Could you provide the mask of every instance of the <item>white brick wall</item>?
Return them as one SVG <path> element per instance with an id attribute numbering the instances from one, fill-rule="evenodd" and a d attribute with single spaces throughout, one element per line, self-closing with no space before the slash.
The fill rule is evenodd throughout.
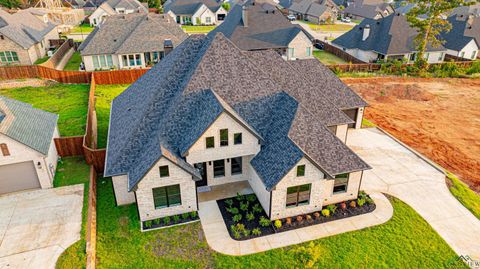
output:
<path id="1" fill-rule="evenodd" d="M 293 58 L 302 59 L 314 58 L 313 57 L 313 44 L 303 31 L 302 31 L 297 34 L 297 35 L 290 43 L 287 48 L 293 48 L 294 50 L 294 54 Z M 310 48 L 310 54 L 308 57 L 307 54 L 307 48 Z M 287 51 L 287 58 L 289 59 L 290 55 L 288 55 L 288 49 Z"/>
<path id="2" fill-rule="evenodd" d="M 323 200 L 323 205 L 333 204 L 334 203 L 338 203 L 347 200 L 355 199 L 357 198 L 363 172 L 359 170 L 358 172 L 354 172 L 350 174 L 347 188 L 347 192 L 339 194 L 333 194 L 334 179 L 326 180 L 323 185 L 322 190 L 321 196 Z"/>
<path id="3" fill-rule="evenodd" d="M 251 187 L 255 193 L 260 203 L 267 214 L 269 213 L 270 205 L 270 192 L 266 190 L 266 188 L 262 181 L 257 174 L 251 165 L 250 164 L 248 165 L 249 169 L 249 173 L 250 177 L 249 179 L 249 183 Z M 249 163 L 253 157 L 249 158 L 247 158 Z"/>
<path id="4" fill-rule="evenodd" d="M 348 125 L 340 125 L 336 126 L 336 136 L 344 143 L 346 143 L 347 133 L 348 129 Z"/>
<path id="5" fill-rule="evenodd" d="M 133 191 L 132 192 L 128 192 L 128 176 L 126 175 L 122 175 L 120 176 L 113 176 L 112 179 L 116 201 L 117 205 L 125 205 L 135 203 L 135 195 Z"/>

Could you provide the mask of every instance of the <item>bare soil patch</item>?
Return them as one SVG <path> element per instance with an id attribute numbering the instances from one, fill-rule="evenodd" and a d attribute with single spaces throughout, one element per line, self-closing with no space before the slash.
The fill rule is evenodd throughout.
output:
<path id="1" fill-rule="evenodd" d="M 475 191 L 480 192 L 480 80 L 466 79 L 435 79 L 403 78 L 364 78 L 358 79 L 346 78 L 342 80 L 363 97 L 371 105 L 366 110 L 365 117 L 450 171 L 458 175 Z"/>

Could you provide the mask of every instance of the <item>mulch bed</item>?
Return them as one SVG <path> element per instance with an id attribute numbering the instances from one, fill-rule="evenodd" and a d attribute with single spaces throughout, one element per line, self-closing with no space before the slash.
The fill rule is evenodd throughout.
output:
<path id="1" fill-rule="evenodd" d="M 169 217 L 170 221 L 167 223 L 164 222 L 164 218 L 161 218 L 154 220 L 151 221 L 151 226 L 147 228 L 147 221 L 142 222 L 142 227 L 144 231 L 146 231 L 158 228 L 167 227 L 181 224 L 199 220 L 199 217 L 197 213 L 194 218 L 190 213 L 187 218 L 183 218 L 182 215 L 177 215 L 181 218 L 177 221 L 174 220 L 173 216 Z"/>
<path id="2" fill-rule="evenodd" d="M 282 223 L 282 227 L 278 228 L 274 227 L 273 223 L 267 227 L 263 227 L 259 225 L 259 220 L 261 216 L 268 218 L 267 214 L 263 211 L 260 213 L 254 213 L 255 217 L 254 221 L 246 221 L 246 212 L 252 212 L 251 208 L 255 203 L 259 203 L 258 200 L 250 203 L 249 210 L 246 211 L 238 210 L 242 217 L 241 221 L 237 222 L 233 221 L 234 214 L 227 211 L 230 206 L 224 201 L 229 200 L 233 201 L 232 207 L 240 208 L 240 202 L 236 197 L 226 198 L 228 199 L 216 200 L 231 238 L 235 240 L 241 241 L 287 231 L 332 221 L 369 213 L 375 210 L 376 206 L 373 202 L 370 204 L 366 203 L 362 206 L 350 207 L 349 205 L 352 200 L 346 201 L 347 208 L 343 209 L 341 207 L 341 203 L 336 204 L 337 208 L 335 212 L 328 217 L 323 216 L 319 210 L 320 216 L 315 218 L 314 214 L 315 212 L 310 213 L 311 219 L 308 221 L 306 215 L 302 215 L 302 221 L 297 221 L 296 216 L 291 216 L 291 224 L 287 224 L 287 219 L 281 219 Z M 251 231 L 255 228 L 259 228 L 262 232 L 261 235 L 256 236 L 251 234 L 247 236 L 243 236 L 238 239 L 235 238 L 231 229 L 231 225 L 235 225 L 238 223 L 243 224 L 245 228 Z M 357 201 L 356 199 L 352 201 Z"/>

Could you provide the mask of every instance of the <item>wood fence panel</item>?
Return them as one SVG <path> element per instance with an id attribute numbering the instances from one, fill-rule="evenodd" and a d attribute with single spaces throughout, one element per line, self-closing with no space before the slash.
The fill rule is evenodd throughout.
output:
<path id="1" fill-rule="evenodd" d="M 123 70 L 109 71 L 105 71 L 93 72 L 93 75 L 97 84 L 130 84 L 134 82 L 148 71 L 150 69 L 133 69 L 131 70 Z"/>
<path id="2" fill-rule="evenodd" d="M 32 65 L 34 66 L 10 66 L 0 67 L 0 79 L 15 79 L 32 78 L 36 78 L 40 77 L 39 71 L 38 70 L 38 66 Z"/>
<path id="3" fill-rule="evenodd" d="M 97 173 L 103 173 L 105 164 L 106 154 L 106 149 L 93 149 L 86 147 L 84 147 L 84 156 L 87 163 L 94 166 Z"/>
<path id="4" fill-rule="evenodd" d="M 55 51 L 53 55 L 45 62 L 41 64 L 41 66 L 53 69 L 61 62 L 63 58 L 73 46 L 73 40 L 71 39 L 67 39 L 69 40 L 64 41 Z"/>
<path id="5" fill-rule="evenodd" d="M 57 151 L 59 156 L 61 157 L 78 156 L 82 156 L 84 155 L 83 144 L 83 136 L 75 136 L 71 137 L 67 137 L 55 138 L 54 140 Z"/>
<path id="6" fill-rule="evenodd" d="M 334 46 L 326 42 L 316 39 L 315 38 L 314 43 L 320 44 L 323 46 L 323 50 L 330 53 L 335 55 L 340 58 L 348 62 L 355 64 L 366 64 L 365 62 L 349 54 L 341 49 Z"/>

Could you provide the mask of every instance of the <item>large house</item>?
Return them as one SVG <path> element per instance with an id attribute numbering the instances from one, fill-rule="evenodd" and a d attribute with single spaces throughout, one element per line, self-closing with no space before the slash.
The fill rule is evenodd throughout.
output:
<path id="1" fill-rule="evenodd" d="M 107 17 L 119 14 L 144 13 L 148 13 L 148 8 L 145 3 L 142 3 L 137 0 L 107 0 L 100 5 L 89 17 L 89 21 L 91 26 L 96 26 L 102 23 Z"/>
<path id="2" fill-rule="evenodd" d="M 228 11 L 222 6 L 223 1 L 209 0 L 167 0 L 164 5 L 164 13 L 169 15 L 176 20 L 177 24 L 188 25 L 215 25 L 220 24 L 224 20 L 227 15 Z"/>
<path id="3" fill-rule="evenodd" d="M 314 23 L 318 24 L 323 23 L 333 23 L 337 19 L 339 11 L 339 7 L 331 0 L 297 0 L 292 3 L 290 7 L 288 7 L 288 11 L 290 15 L 294 15 L 297 19 L 301 20 L 305 20 Z"/>
<path id="4" fill-rule="evenodd" d="M 190 36 L 161 62 L 155 66 L 116 98 L 112 102 L 105 172 L 105 176 L 112 176 L 117 205 L 136 203 L 141 221 L 198 210 L 198 191 L 209 191 L 211 186 L 231 188 L 233 182 L 248 182 L 271 220 L 319 210 L 322 206 L 356 198 L 360 187 L 363 171 L 371 168 L 345 145 L 348 125 L 359 128 L 366 103 L 316 59 L 286 61 L 274 51 L 242 51 L 221 33 L 207 36 Z M 355 110 L 354 114 L 345 113 L 346 110 Z"/>
<path id="5" fill-rule="evenodd" d="M 165 55 L 188 37 L 169 15 L 147 13 L 137 13 L 125 15 L 117 15 L 109 17 L 101 26 L 97 26 L 95 30 L 89 35 L 79 48 L 86 71 L 99 70 L 144 68 L 152 65 L 163 59 Z"/>
<path id="6" fill-rule="evenodd" d="M 54 142 L 54 138 L 58 138 L 59 134 L 57 126 L 58 115 L 57 115 L 34 108 L 30 105 L 0 95 L 0 195 L 6 193 L 30 189 L 43 188 L 48 188 L 52 187 L 57 164 L 57 153 Z"/>
<path id="7" fill-rule="evenodd" d="M 395 12 L 393 6 L 389 3 L 382 0 L 354 0 L 348 2 L 347 7 L 343 11 L 344 16 L 353 18 L 354 19 L 362 19 L 366 18 L 373 19 L 380 19 L 386 17 Z"/>
<path id="8" fill-rule="evenodd" d="M 405 16 L 399 13 L 395 13 L 385 18 L 376 20 L 374 19 L 364 19 L 360 24 L 355 26 L 353 29 L 332 41 L 332 44 L 364 62 L 372 62 L 392 60 L 403 60 L 409 63 L 415 62 L 417 55 L 416 46 L 414 40 L 418 33 L 416 29 L 412 28 L 407 21 Z M 427 48 L 424 56 L 429 63 L 436 63 L 443 62 L 447 50 L 442 46 L 434 47 L 429 44 Z"/>
<path id="9" fill-rule="evenodd" d="M 480 42 L 480 17 L 475 17 L 472 15 L 453 15 L 447 19 L 451 23 L 452 27 L 450 31 L 442 34 L 441 37 L 444 41 L 444 46 L 447 50 L 447 54 L 467 59 L 475 60 L 479 56 Z"/>
<path id="10" fill-rule="evenodd" d="M 237 46 L 243 50 L 274 50 L 289 60 L 296 59 L 312 58 L 313 46 L 312 42 L 299 25 L 294 25 L 275 7 L 269 4 L 252 2 L 242 5 L 237 5 L 231 10 L 224 23 L 214 29 L 211 33 L 213 35 L 218 32 L 222 33 L 232 41 Z"/>
<path id="11" fill-rule="evenodd" d="M 0 9 L 0 65 L 12 65 L 16 64 L 23 65 L 30 65 L 34 64 L 36 60 L 45 56 L 47 51 L 50 47 L 50 40 L 59 38 L 56 26 L 51 23 L 46 23 L 27 11 L 20 11 L 11 15 L 5 11 Z"/>

